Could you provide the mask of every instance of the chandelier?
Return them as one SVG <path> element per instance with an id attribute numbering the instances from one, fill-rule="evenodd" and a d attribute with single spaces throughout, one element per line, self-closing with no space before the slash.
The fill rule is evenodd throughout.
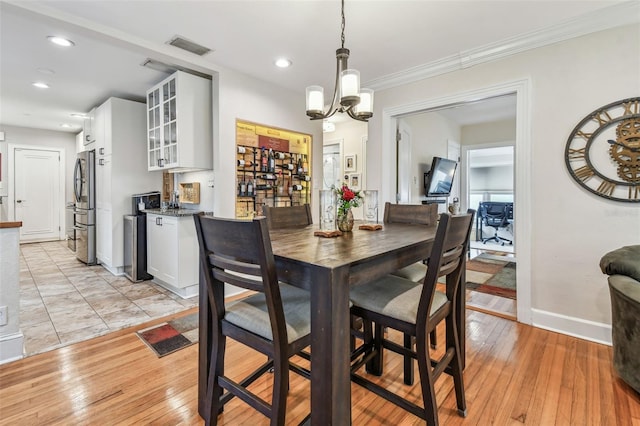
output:
<path id="1" fill-rule="evenodd" d="M 344 47 L 345 41 L 344 31 L 345 27 L 344 0 L 342 0 L 341 15 L 342 20 L 341 31 L 341 48 L 336 50 L 336 56 L 337 62 L 334 94 L 331 104 L 325 113 L 324 108 L 324 89 L 320 86 L 310 86 L 306 88 L 306 113 L 312 120 L 323 119 L 333 116 L 337 112 L 346 113 L 353 119 L 367 122 L 373 115 L 373 90 L 367 89 L 360 89 L 360 72 L 354 69 L 348 69 L 348 60 L 350 51 Z"/>

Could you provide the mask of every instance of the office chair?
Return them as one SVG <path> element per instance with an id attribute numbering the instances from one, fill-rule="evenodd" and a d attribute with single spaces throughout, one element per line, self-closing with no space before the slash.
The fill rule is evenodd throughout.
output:
<path id="1" fill-rule="evenodd" d="M 513 244 L 513 241 L 498 235 L 499 228 L 505 228 L 510 224 L 509 219 L 512 218 L 512 212 L 513 204 L 504 202 L 480 202 L 478 213 L 480 217 L 481 224 L 495 229 L 494 235 L 485 239 L 481 236 L 484 245 L 488 241 L 495 241 L 504 246 L 505 242 L 509 244 Z"/>

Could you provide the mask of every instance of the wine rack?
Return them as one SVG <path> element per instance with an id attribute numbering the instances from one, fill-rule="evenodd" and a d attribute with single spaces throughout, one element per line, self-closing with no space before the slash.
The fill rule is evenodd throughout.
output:
<path id="1" fill-rule="evenodd" d="M 309 155 L 305 153 L 288 152 L 277 150 L 272 148 L 237 145 L 236 154 L 236 216 L 240 218 L 251 217 L 255 215 L 263 215 L 262 210 L 265 205 L 277 207 L 300 205 L 310 203 L 311 193 L 311 177 L 309 165 Z"/>

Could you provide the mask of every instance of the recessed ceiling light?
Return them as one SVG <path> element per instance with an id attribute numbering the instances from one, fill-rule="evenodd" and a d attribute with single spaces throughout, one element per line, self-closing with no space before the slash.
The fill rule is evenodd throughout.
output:
<path id="1" fill-rule="evenodd" d="M 70 128 L 74 127 L 72 125 L 67 123 L 62 123 L 64 124 L 60 124 L 60 127 L 66 128 Z"/>
<path id="2" fill-rule="evenodd" d="M 68 39 L 62 37 L 56 36 L 48 36 L 47 39 L 51 42 L 57 45 L 65 47 L 70 47 L 75 45 L 76 44 L 72 41 Z"/>
<path id="3" fill-rule="evenodd" d="M 47 68 L 37 68 L 36 71 L 42 74 L 48 75 L 52 75 L 55 74 L 55 71 L 52 70 Z"/>
<path id="4" fill-rule="evenodd" d="M 288 59 L 284 58 L 280 58 L 275 61 L 275 65 L 280 68 L 287 68 L 291 66 L 292 65 L 292 61 Z"/>
<path id="5" fill-rule="evenodd" d="M 33 82 L 32 85 L 39 88 L 46 89 L 50 87 L 49 85 L 43 82 Z"/>
<path id="6" fill-rule="evenodd" d="M 87 117 L 86 114 L 80 113 L 71 113 L 70 116 L 76 118 L 83 118 L 83 119 Z"/>

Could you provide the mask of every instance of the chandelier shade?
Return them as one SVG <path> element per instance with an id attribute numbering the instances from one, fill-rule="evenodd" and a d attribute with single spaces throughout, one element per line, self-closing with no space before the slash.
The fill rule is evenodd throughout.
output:
<path id="1" fill-rule="evenodd" d="M 342 7 L 341 14 L 342 19 L 341 48 L 336 50 L 336 72 L 334 93 L 329 108 L 325 111 L 324 89 L 320 86 L 310 86 L 306 88 L 306 114 L 313 120 L 329 118 L 337 112 L 346 113 L 352 118 L 361 121 L 366 121 L 373 116 L 373 90 L 360 88 L 360 74 L 358 70 L 348 68 L 349 49 L 344 48 L 344 31 L 345 27 L 344 6 L 344 0 L 341 0 Z"/>

